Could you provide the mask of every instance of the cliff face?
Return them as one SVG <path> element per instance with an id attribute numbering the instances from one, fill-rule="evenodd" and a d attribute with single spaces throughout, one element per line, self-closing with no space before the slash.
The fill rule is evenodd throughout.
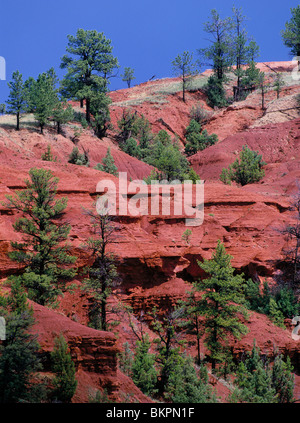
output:
<path id="1" fill-rule="evenodd" d="M 281 230 L 296 220 L 291 204 L 297 191 L 297 180 L 300 176 L 300 119 L 295 117 L 265 122 L 259 103 L 259 94 L 254 93 L 246 101 L 222 111 L 212 111 L 213 117 L 205 127 L 211 132 L 218 132 L 220 142 L 190 158 L 191 165 L 204 181 L 204 224 L 193 227 L 189 245 L 181 238 L 186 228 L 186 214 L 175 215 L 174 211 L 169 215 L 116 216 L 116 238 L 109 248 L 118 258 L 118 267 L 122 280 L 118 298 L 132 306 L 137 317 L 141 311 L 147 314 L 155 305 L 162 311 L 182 298 L 193 281 L 202 276 L 198 262 L 210 258 L 220 239 L 233 259 L 231 264 L 248 277 L 262 281 L 266 278 L 273 284 L 280 278 L 285 249 L 290 245 Z M 117 197 L 119 193 L 119 180 L 111 175 L 91 169 L 104 158 L 109 145 L 119 172 L 127 172 L 129 179 L 142 179 L 150 174 L 151 167 L 122 152 L 112 137 L 100 141 L 86 131 L 77 144 L 81 152 L 87 151 L 90 159 L 90 168 L 68 164 L 68 157 L 74 145 L 66 127 L 64 136 L 55 134 L 51 129 L 43 136 L 33 130 L 23 129 L 18 133 L 6 126 L 0 129 L 0 202 L 5 200 L 5 196 L 25 187 L 24 181 L 32 167 L 49 168 L 59 179 L 58 196 L 68 197 L 68 205 L 63 220 L 71 223 L 70 244 L 72 254 L 78 257 L 76 264 L 79 270 L 88 263 L 89 257 L 81 245 L 92 233 L 90 222 L 82 210 L 91 208 L 97 196 L 97 183 L 107 179 L 115 184 Z M 134 341 L 129 325 L 124 322 L 117 328 L 118 340 L 113 334 L 96 331 L 86 326 L 87 300 L 78 288 L 73 295 L 67 294 L 62 300 L 59 314 L 34 304 L 36 327 L 45 361 L 45 372 L 49 366 L 49 356 L 55 336 L 62 332 L 67 338 L 76 367 L 79 385 L 73 401 L 86 403 L 90 391 L 106 388 L 113 398 L 120 398 L 120 393 L 134 392 L 135 398 L 143 402 L 149 401 L 117 367 L 117 354 L 125 340 Z M 111 112 L 114 126 L 125 107 L 130 106 L 149 119 L 155 131 L 166 129 L 184 143 L 184 129 L 188 125 L 190 108 L 199 102 L 203 105 L 205 99 L 201 91 L 201 76 L 194 91 L 187 95 L 187 103 L 182 102 L 177 79 L 157 81 L 111 94 L 113 101 Z M 299 371 L 299 342 L 292 339 L 290 327 L 284 330 L 273 325 L 266 317 L 253 313 L 247 324 L 250 330 L 247 336 L 233 345 L 236 356 L 252 348 L 254 338 L 261 350 L 272 356 L 275 347 L 285 354 L 291 356 L 295 368 Z M 221 170 L 233 162 L 244 144 L 261 153 L 266 162 L 265 177 L 260 183 L 243 187 L 223 185 L 219 180 Z M 10 241 L 22 239 L 11 227 L 18 215 L 0 203 L 0 275 L 2 279 L 23 269 L 8 259 L 7 252 L 11 250 Z M 46 162 L 40 159 L 50 143 L 55 162 Z M 266 100 L 270 112 L 277 105 L 274 92 L 270 92 Z M 300 87 L 286 87 L 285 96 L 295 95 Z M 143 196 L 150 201 L 150 193 L 144 188 Z M 193 206 L 200 206 L 199 199 L 193 198 Z M 131 186 L 130 199 L 135 192 L 135 187 Z M 290 64 L 282 64 L 285 71 Z"/>

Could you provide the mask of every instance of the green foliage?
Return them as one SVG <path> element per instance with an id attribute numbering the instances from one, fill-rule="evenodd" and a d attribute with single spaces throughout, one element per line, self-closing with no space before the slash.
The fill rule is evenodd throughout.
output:
<path id="1" fill-rule="evenodd" d="M 215 395 L 214 395 L 211 387 L 208 383 L 208 376 L 207 369 L 203 366 L 201 367 L 201 371 L 197 372 L 194 366 L 192 358 L 190 356 L 186 357 L 183 357 L 183 362 L 179 364 L 174 372 L 170 376 L 167 389 L 167 397 L 170 398 L 173 403 L 213 403 L 217 402 Z"/>
<path id="2" fill-rule="evenodd" d="M 100 92 L 93 94 L 90 98 L 90 109 L 93 116 L 93 120 L 92 120 L 91 124 L 94 129 L 96 135 L 101 139 L 106 136 L 107 130 L 111 127 L 110 120 L 111 122 L 110 115 L 109 106 L 112 100 L 107 96 L 105 92 Z"/>
<path id="3" fill-rule="evenodd" d="M 115 167 L 115 162 L 113 157 L 111 154 L 110 147 L 108 147 L 106 155 L 102 160 L 102 164 L 97 164 L 95 167 L 95 169 L 114 175 L 114 176 L 118 176 L 118 170 L 116 166 Z"/>
<path id="4" fill-rule="evenodd" d="M 261 291 L 259 283 L 249 279 L 246 283 L 245 290 L 245 294 L 247 302 L 247 307 L 251 310 L 268 315 L 274 323 L 281 327 L 284 327 L 284 318 L 292 318 L 299 314 L 299 305 L 296 297 L 292 290 L 286 287 L 276 289 L 274 293 L 272 293 L 266 280 L 264 283 L 262 293 Z"/>
<path id="5" fill-rule="evenodd" d="M 61 132 L 61 125 L 65 124 L 71 121 L 74 117 L 74 111 L 71 105 L 69 105 L 65 102 L 63 103 L 59 101 L 58 101 L 54 107 L 52 113 L 52 119 L 56 122 L 57 128 L 57 133 L 60 134 Z"/>
<path id="6" fill-rule="evenodd" d="M 141 341 L 137 341 L 136 346 L 133 364 L 132 365 L 132 378 L 136 386 L 138 386 L 144 394 L 149 395 L 153 394 L 155 390 L 155 386 L 157 382 L 157 372 L 154 366 L 155 362 L 155 358 L 154 354 L 149 353 L 150 346 L 151 346 L 148 335 Z"/>
<path id="7" fill-rule="evenodd" d="M 153 311 L 154 319 L 152 322 L 152 326 L 158 337 L 153 340 L 156 345 L 157 356 L 156 354 L 156 361 L 159 367 L 160 372 L 157 386 L 159 395 L 163 396 L 166 391 L 169 381 L 173 373 L 177 371 L 179 365 L 183 364 L 183 359 L 180 353 L 180 348 L 181 342 L 178 338 L 177 330 L 179 326 L 180 310 L 171 310 L 164 314 L 163 318 L 158 321 L 157 314 L 155 307 Z"/>
<path id="8" fill-rule="evenodd" d="M 281 355 L 277 355 L 272 368 L 266 360 L 261 357 L 259 350 L 254 342 L 251 354 L 248 354 L 247 358 L 242 362 L 238 366 L 237 376 L 235 381 L 238 387 L 235 393 L 236 400 L 248 403 L 287 403 L 293 401 L 294 378 L 292 374 L 292 369 L 289 358 L 285 363 Z"/>
<path id="9" fill-rule="evenodd" d="M 300 8 L 299 4 L 296 8 L 291 8 L 291 12 L 292 18 L 285 24 L 285 28 L 281 33 L 284 45 L 289 48 L 292 55 L 296 56 L 300 56 Z"/>
<path id="10" fill-rule="evenodd" d="M 56 162 L 57 158 L 56 157 L 54 158 L 51 150 L 51 146 L 52 145 L 48 144 L 46 152 L 42 154 L 42 155 L 41 159 L 45 161 Z"/>
<path id="11" fill-rule="evenodd" d="M 196 72 L 195 64 L 193 62 L 193 55 L 187 51 L 182 52 L 184 53 L 178 55 L 172 62 L 173 72 L 176 76 L 180 76 L 182 80 L 182 90 L 183 100 L 185 103 L 185 93 L 188 88 L 190 80 Z"/>
<path id="12" fill-rule="evenodd" d="M 220 178 L 224 183 L 228 183 L 230 181 L 234 181 L 243 186 L 249 184 L 254 183 L 260 181 L 264 177 L 265 173 L 262 168 L 266 163 L 262 161 L 262 156 L 257 152 L 252 150 L 247 146 L 243 146 L 239 159 L 236 159 L 234 163 L 228 167 L 230 169 L 223 169 Z"/>
<path id="13" fill-rule="evenodd" d="M 10 89 L 9 98 L 8 96 L 7 105 L 8 103 L 7 113 L 16 115 L 17 121 L 16 129 L 19 130 L 20 128 L 20 115 L 26 111 L 27 109 L 26 94 L 22 76 L 19 71 L 15 71 L 12 75 L 12 81 L 7 85 Z"/>
<path id="14" fill-rule="evenodd" d="M 73 362 L 69 351 L 68 350 L 68 345 L 63 335 L 61 333 L 54 341 L 54 348 L 51 354 L 52 370 L 55 375 L 53 382 L 54 388 L 54 392 L 52 392 L 52 395 L 55 400 L 61 402 L 69 403 L 74 395 L 76 391 L 77 383 L 75 376 L 75 366 Z"/>
<path id="15" fill-rule="evenodd" d="M 83 285 L 82 289 L 91 297 L 92 303 L 89 312 L 90 326 L 96 329 L 107 331 L 111 325 L 108 318 L 108 299 L 112 293 L 113 288 L 118 284 L 118 275 L 116 265 L 116 257 L 107 251 L 109 244 L 113 241 L 115 229 L 111 218 L 108 214 L 100 212 L 95 214 L 94 211 L 86 211 L 90 217 L 95 236 L 88 239 L 85 243 L 85 247 L 91 254 L 92 265 L 84 269 L 87 276 L 83 281 Z"/>
<path id="16" fill-rule="evenodd" d="M 239 339 L 241 335 L 247 333 L 247 328 L 240 320 L 239 313 L 246 315 L 245 309 L 242 304 L 245 302 L 243 291 L 244 280 L 241 275 L 234 275 L 235 270 L 231 264 L 231 256 L 227 254 L 224 245 L 219 241 L 211 260 L 206 260 L 198 265 L 206 272 L 207 278 L 195 283 L 195 289 L 203 294 L 199 302 L 199 306 L 205 321 L 204 325 L 206 330 L 205 343 L 207 348 L 210 352 L 210 358 L 212 362 L 212 368 L 215 369 L 217 363 L 222 363 L 228 354 L 228 350 L 226 346 L 226 341 L 229 335 Z"/>
<path id="17" fill-rule="evenodd" d="M 279 99 L 281 90 L 284 85 L 284 81 L 282 75 L 283 74 L 277 73 L 274 82 L 274 90 L 276 91 L 277 95 L 277 99 Z"/>
<path id="18" fill-rule="evenodd" d="M 0 314 L 5 317 L 6 323 L 6 339 L 0 344 L 0 403 L 35 402 L 38 398 L 34 396 L 34 391 L 31 379 L 34 373 L 40 370 L 40 362 L 38 356 L 39 346 L 37 342 L 37 336 L 32 333 L 32 327 L 34 323 L 33 314 L 29 308 L 27 302 L 27 298 L 23 289 L 19 282 L 12 286 L 11 294 L 6 298 L 0 296 Z"/>
<path id="19" fill-rule="evenodd" d="M 68 162 L 72 164 L 74 164 L 84 166 L 89 166 L 89 159 L 87 153 L 85 152 L 81 154 L 80 152 L 79 154 L 79 150 L 77 146 L 75 146 L 69 156 Z"/>
<path id="20" fill-rule="evenodd" d="M 121 75 L 122 79 L 122 81 L 126 82 L 129 89 L 131 86 L 131 81 L 135 79 L 134 74 L 134 69 L 133 69 L 129 67 L 125 67 L 124 70 L 124 74 Z"/>
<path id="21" fill-rule="evenodd" d="M 219 79 L 214 75 L 211 75 L 208 80 L 206 85 L 204 88 L 204 92 L 206 93 L 207 97 L 207 103 L 210 107 L 215 108 L 215 107 L 220 108 L 226 107 L 228 105 L 228 101 L 226 97 L 226 92 L 223 85 L 223 81 Z"/>
<path id="22" fill-rule="evenodd" d="M 186 229 L 183 234 L 182 236 L 182 240 L 188 245 L 190 244 L 190 240 L 192 233 L 192 231 L 190 229 Z"/>
<path id="23" fill-rule="evenodd" d="M 123 351 L 119 354 L 118 355 L 118 363 L 120 368 L 124 374 L 131 377 L 132 373 L 132 367 L 133 363 L 134 355 L 129 346 L 129 342 L 125 342 L 123 345 Z"/>
<path id="24" fill-rule="evenodd" d="M 106 93 L 109 79 L 113 71 L 118 65 L 118 61 L 112 54 L 111 40 L 107 39 L 103 33 L 99 33 L 95 30 L 89 30 L 77 29 L 76 36 L 68 35 L 68 44 L 66 50 L 68 54 L 62 56 L 61 69 L 67 69 L 67 73 L 62 84 L 63 93 L 73 98 L 81 99 L 86 99 L 86 117 L 87 123 L 91 121 L 91 100 L 100 93 Z M 103 121 L 103 116 L 102 116 L 98 118 Z"/>
<path id="25" fill-rule="evenodd" d="M 49 170 L 32 168 L 29 172 L 30 179 L 25 180 L 26 189 L 19 192 L 14 195 L 8 195 L 5 205 L 9 208 L 21 212 L 22 216 L 13 225 L 14 230 L 24 236 L 24 242 L 11 242 L 14 251 L 8 254 L 11 259 L 25 265 L 27 270 L 21 276 L 24 286 L 28 288 L 29 298 L 43 305 L 54 300 L 61 288 L 65 286 L 65 281 L 73 277 L 76 273 L 74 269 L 68 268 L 69 265 L 75 262 L 76 258 L 69 255 L 68 248 L 65 243 L 68 237 L 71 228 L 69 224 L 60 221 L 67 204 L 67 198 L 55 199 L 58 181 Z"/>
<path id="26" fill-rule="evenodd" d="M 139 159 L 141 158 L 142 154 L 140 147 L 135 138 L 131 137 L 129 138 L 128 138 L 122 146 L 122 150 L 127 154 L 133 157 L 135 157 Z"/>
<path id="27" fill-rule="evenodd" d="M 153 135 L 151 132 L 150 122 L 143 115 L 139 116 L 136 112 L 132 112 L 129 110 L 123 110 L 122 118 L 118 121 L 118 125 L 120 132 L 118 136 L 121 144 L 122 150 L 130 138 L 134 138 L 137 142 L 139 147 L 139 155 L 141 155 L 141 158 L 144 158 L 144 152 L 149 146 L 149 142 L 153 139 Z"/>
<path id="28" fill-rule="evenodd" d="M 215 82 L 220 84 L 217 88 L 222 91 L 222 83 L 224 80 L 225 73 L 229 70 L 232 63 L 231 44 L 231 36 L 230 32 L 232 27 L 232 22 L 230 18 L 222 19 L 217 11 L 214 8 L 211 12 L 210 20 L 204 24 L 204 31 L 211 36 L 210 44 L 207 48 L 203 48 L 198 50 L 200 57 L 201 64 L 210 66 L 214 71 L 214 75 L 210 81 L 210 90 L 212 90 Z M 219 101 L 213 105 L 218 107 L 222 107 L 220 94 L 217 96 Z M 215 96 L 215 95 L 210 98 L 211 103 Z M 222 98 L 224 100 L 223 95 Z"/>
<path id="29" fill-rule="evenodd" d="M 53 114 L 54 109 L 57 105 L 59 101 L 57 95 L 58 91 L 55 86 L 56 82 L 56 76 L 53 69 L 51 69 L 47 72 L 43 73 L 39 75 L 37 79 L 34 83 L 32 87 L 31 95 L 31 99 L 34 109 L 34 118 L 38 121 L 42 135 L 44 127 L 49 121 Z"/>
<path id="30" fill-rule="evenodd" d="M 215 144 L 219 140 L 216 134 L 209 135 L 206 129 L 201 132 L 201 124 L 194 120 L 191 120 L 189 125 L 186 129 L 185 137 L 187 142 L 185 146 L 185 153 L 189 156 L 195 154 L 199 151 L 201 151 L 210 146 Z"/>

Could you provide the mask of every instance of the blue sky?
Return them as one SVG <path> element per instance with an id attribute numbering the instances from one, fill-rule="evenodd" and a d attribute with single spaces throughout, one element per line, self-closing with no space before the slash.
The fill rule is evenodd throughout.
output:
<path id="1" fill-rule="evenodd" d="M 212 8 L 216 8 L 222 17 L 231 15 L 232 6 L 241 7 L 248 19 L 247 24 L 248 34 L 254 38 L 260 47 L 261 55 L 259 61 L 289 60 L 290 56 L 287 48 L 283 45 L 280 32 L 291 15 L 290 8 L 298 5 L 298 1 L 268 0 L 229 0 L 111 0 L 91 0 L 87 1 L 77 0 L 53 0 L 49 2 L 41 0 L 17 0 L 1 3 L 0 50 L 0 54 L 6 61 L 7 81 L 0 81 L 0 102 L 5 102 L 8 95 L 7 83 L 10 79 L 12 72 L 18 69 L 25 79 L 31 76 L 35 77 L 53 66 L 61 79 L 65 72 L 59 69 L 60 59 L 65 53 L 68 34 L 75 34 L 78 28 L 94 29 L 105 34 L 112 42 L 114 56 L 118 58 L 120 66 L 119 75 L 123 72 L 124 66 L 135 68 L 136 84 L 146 81 L 154 75 L 158 78 L 172 77 L 171 61 L 186 49 L 194 53 L 196 59 L 196 49 L 207 46 L 206 35 L 203 31 L 203 23 L 207 21 Z M 119 77 L 112 79 L 111 89 L 125 88 L 126 84 Z"/>

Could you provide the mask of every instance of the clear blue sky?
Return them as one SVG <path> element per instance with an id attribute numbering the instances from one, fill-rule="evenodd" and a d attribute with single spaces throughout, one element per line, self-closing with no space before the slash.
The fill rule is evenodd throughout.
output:
<path id="1" fill-rule="evenodd" d="M 203 31 L 203 25 L 208 19 L 211 9 L 216 8 L 222 17 L 231 15 L 232 6 L 241 7 L 248 18 L 247 26 L 248 34 L 254 38 L 261 48 L 260 61 L 290 60 L 289 52 L 283 45 L 280 33 L 290 16 L 290 8 L 298 5 L 298 1 L 288 0 L 254 0 L 250 1 L 242 0 L 127 0 L 59 0 L 46 1 L 40 0 L 17 0 L 1 2 L 0 55 L 5 58 L 7 66 L 7 81 L 0 81 L 0 102 L 5 102 L 8 95 L 7 83 L 10 79 L 12 72 L 18 69 L 26 80 L 30 76 L 35 77 L 53 66 L 61 79 L 64 73 L 59 67 L 61 58 L 65 53 L 68 34 L 75 34 L 78 28 L 94 29 L 105 34 L 112 42 L 114 55 L 118 58 L 121 67 L 119 73 L 127 66 L 135 68 L 136 84 L 146 81 L 154 75 L 158 78 L 173 76 L 171 62 L 177 55 L 185 50 L 195 53 L 198 48 L 207 46 L 206 35 Z M 125 88 L 126 84 L 118 77 L 112 80 L 111 89 Z"/>

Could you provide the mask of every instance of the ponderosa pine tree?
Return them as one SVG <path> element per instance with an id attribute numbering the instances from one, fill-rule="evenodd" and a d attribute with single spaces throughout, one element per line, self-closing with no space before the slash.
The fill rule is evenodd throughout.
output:
<path id="1" fill-rule="evenodd" d="M 33 85 L 31 89 L 31 100 L 34 110 L 34 118 L 38 121 L 42 135 L 45 126 L 53 115 L 54 108 L 58 106 L 57 105 L 59 100 L 57 95 L 58 91 L 56 87 L 57 79 L 54 70 L 50 68 L 50 70 L 39 75 L 37 79 Z"/>
<path id="2" fill-rule="evenodd" d="M 47 303 L 53 303 L 61 292 L 67 280 L 74 277 L 77 271 L 67 266 L 76 262 L 76 257 L 70 256 L 66 242 L 71 228 L 69 224 L 61 221 L 67 205 L 67 198 L 56 199 L 58 178 L 54 177 L 50 170 L 33 168 L 29 172 L 30 179 L 25 180 L 26 189 L 18 192 L 14 195 L 8 195 L 5 205 L 9 208 L 20 212 L 22 216 L 13 224 L 14 230 L 23 236 L 23 242 L 12 242 L 13 251 L 9 255 L 11 259 L 26 266 L 26 270 L 20 277 L 24 286 L 28 289 L 29 298 L 43 305 Z M 14 276 L 10 279 L 13 283 Z"/>
<path id="3" fill-rule="evenodd" d="M 70 402 L 76 391 L 77 385 L 77 381 L 75 375 L 76 371 L 74 363 L 72 360 L 68 345 L 63 335 L 61 334 L 55 338 L 53 351 L 51 353 L 51 360 L 52 364 L 51 368 L 55 376 L 54 381 L 53 379 L 54 390 L 52 393 L 52 397 L 57 401 L 68 403 Z"/>
<path id="4" fill-rule="evenodd" d="M 247 333 L 247 327 L 242 323 L 238 314 L 243 313 L 246 317 L 246 311 L 242 305 L 245 300 L 243 292 L 244 281 L 242 275 L 234 275 L 235 270 L 231 264 L 231 256 L 227 254 L 224 245 L 219 241 L 211 260 L 206 260 L 202 263 L 198 262 L 199 266 L 208 274 L 206 278 L 195 283 L 195 287 L 202 295 L 199 301 L 199 310 L 204 318 L 205 336 L 205 344 L 210 353 L 210 357 L 213 371 L 216 369 L 216 365 L 222 363 L 226 357 L 228 353 L 226 341 L 230 335 L 238 339 L 242 335 Z"/>
<path id="5" fill-rule="evenodd" d="M 189 82 L 190 82 L 192 77 L 195 75 L 196 71 L 195 64 L 193 61 L 193 55 L 187 51 L 182 52 L 184 53 L 178 55 L 172 62 L 173 69 L 173 73 L 177 76 L 180 76 L 182 81 L 182 98 L 184 102 L 186 101 L 185 97 L 185 93 L 188 87 Z"/>
<path id="6" fill-rule="evenodd" d="M 37 341 L 37 335 L 32 333 L 32 327 L 34 323 L 33 314 L 27 303 L 27 297 L 20 283 L 17 282 L 12 285 L 11 291 L 8 297 L 4 297 L 0 294 L 0 312 L 1 316 L 5 316 L 6 322 L 6 339 L 0 344 L 0 403 L 7 403 L 30 402 L 35 400 L 30 379 L 34 373 L 40 370 L 40 361 L 38 355 L 39 349 L 39 345 Z"/>
<path id="7" fill-rule="evenodd" d="M 296 7 L 291 9 L 292 18 L 286 23 L 285 28 L 282 32 L 282 38 L 285 46 L 289 48 L 291 54 L 297 57 L 298 63 L 298 70 L 300 67 L 300 7 L 299 5 Z"/>
<path id="8" fill-rule="evenodd" d="M 87 122 L 91 122 L 91 111 L 90 107 L 92 98 L 97 92 L 106 92 L 109 78 L 113 70 L 118 67 L 118 61 L 112 54 L 111 40 L 107 39 L 103 33 L 99 33 L 95 30 L 91 30 L 77 29 L 76 36 L 68 35 L 68 44 L 66 50 L 68 54 L 63 56 L 61 62 L 61 69 L 68 69 L 65 78 L 68 82 L 63 83 L 71 95 L 86 101 L 86 118 Z M 75 86 L 71 87 L 74 81 Z"/>
<path id="9" fill-rule="evenodd" d="M 109 245 L 114 239 L 115 226 L 113 224 L 111 216 L 103 210 L 99 211 L 96 206 L 97 213 L 93 210 L 87 210 L 86 213 L 90 218 L 95 236 L 88 239 L 84 246 L 90 252 L 93 263 L 86 270 L 87 277 L 83 281 L 83 290 L 89 294 L 92 300 L 91 306 L 89 312 L 90 325 L 96 329 L 105 331 L 109 330 L 110 324 L 108 316 L 108 301 L 113 289 L 119 282 L 116 266 L 116 258 L 108 250 Z"/>
<path id="10" fill-rule="evenodd" d="M 138 340 L 136 344 L 135 353 L 131 370 L 132 372 L 132 378 L 136 386 L 138 386 L 145 395 L 151 395 L 153 392 L 157 382 L 157 371 L 155 368 L 155 355 L 149 352 L 151 345 L 148 335 L 146 335 L 142 340 Z"/>
<path id="11" fill-rule="evenodd" d="M 122 81 L 126 82 L 129 89 L 131 87 L 131 83 L 135 78 L 134 73 L 134 69 L 133 69 L 129 67 L 125 67 L 124 70 L 124 74 L 120 76 L 122 76 Z"/>
<path id="12" fill-rule="evenodd" d="M 57 100 L 56 106 L 55 104 L 52 111 L 52 118 L 55 123 L 56 123 L 57 129 L 57 134 L 61 134 L 61 125 L 65 124 L 73 119 L 74 115 L 74 111 L 71 105 L 61 101 Z"/>
<path id="13" fill-rule="evenodd" d="M 12 73 L 12 81 L 7 84 L 10 89 L 9 96 L 7 102 L 8 106 L 7 111 L 8 114 L 15 114 L 17 121 L 16 127 L 16 131 L 20 129 L 20 120 L 21 114 L 27 111 L 27 107 L 26 94 L 25 87 L 23 81 L 22 75 L 18 70 Z"/>
<path id="14" fill-rule="evenodd" d="M 200 64 L 211 66 L 214 71 L 214 75 L 219 82 L 223 83 L 225 74 L 229 70 L 232 63 L 231 49 L 230 48 L 231 44 L 230 33 L 232 26 L 232 20 L 229 18 L 222 19 L 217 11 L 214 8 L 211 12 L 210 20 L 204 24 L 204 31 L 210 35 L 210 46 L 205 48 L 197 49 L 200 56 Z"/>
<path id="15" fill-rule="evenodd" d="M 102 160 L 102 164 L 98 164 L 95 168 L 95 169 L 111 174 L 115 176 L 118 176 L 118 168 L 116 167 L 114 159 L 111 153 L 110 147 L 108 147 L 106 155 Z"/>

